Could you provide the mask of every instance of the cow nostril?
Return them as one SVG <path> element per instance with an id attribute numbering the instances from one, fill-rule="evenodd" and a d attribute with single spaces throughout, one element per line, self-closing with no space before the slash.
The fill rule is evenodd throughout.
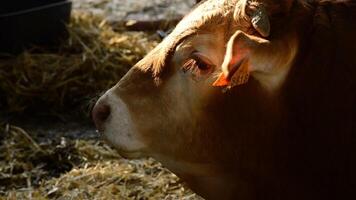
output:
<path id="1" fill-rule="evenodd" d="M 98 103 L 94 108 L 92 112 L 92 117 L 97 129 L 100 131 L 103 131 L 103 126 L 105 122 L 108 118 L 110 115 L 111 109 L 110 111 L 110 106 L 106 105 L 108 104 Z"/>

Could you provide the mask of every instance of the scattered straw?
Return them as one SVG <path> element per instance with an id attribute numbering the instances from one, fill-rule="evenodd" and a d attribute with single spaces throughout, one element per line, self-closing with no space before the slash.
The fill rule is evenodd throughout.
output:
<path id="1" fill-rule="evenodd" d="M 130 160 L 121 159 L 116 152 L 106 145 L 101 142 L 93 140 L 71 140 L 64 138 L 55 138 L 51 140 L 44 140 L 26 132 L 25 136 L 17 131 L 25 132 L 25 131 L 15 126 L 7 125 L 1 125 L 0 132 L 3 139 L 0 148 L 0 199 L 34 199 L 38 200 L 49 199 L 124 199 L 201 199 L 184 186 L 182 182 L 173 174 L 152 159 Z"/>
<path id="2" fill-rule="evenodd" d="M 117 82 L 126 72 L 133 65 L 158 43 L 147 34 L 140 32 L 115 32 L 107 22 L 100 17 L 74 11 L 71 23 L 68 28 L 70 35 L 69 39 L 62 44 L 56 49 L 34 48 L 14 57 L 10 56 L 1 59 L 0 66 L 0 111 L 5 109 L 11 112 L 20 112 L 30 107 L 38 107 L 56 109 L 60 109 L 66 107 L 75 106 L 89 99 L 99 92 L 109 88 Z"/>

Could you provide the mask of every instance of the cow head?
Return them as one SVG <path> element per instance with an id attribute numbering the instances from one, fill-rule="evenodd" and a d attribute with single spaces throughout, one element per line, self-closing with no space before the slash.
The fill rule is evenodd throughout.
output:
<path id="1" fill-rule="evenodd" d="M 279 113 L 274 99 L 283 84 L 297 51 L 297 39 L 293 30 L 288 28 L 287 20 L 276 20 L 276 16 L 287 16 L 293 1 L 262 0 L 258 1 L 234 0 L 226 1 L 207 0 L 199 5 L 181 21 L 170 35 L 143 59 L 139 62 L 112 88 L 101 97 L 94 108 L 93 117 L 98 129 L 106 139 L 110 143 L 125 157 L 133 158 L 150 155 L 160 161 L 175 173 L 197 185 L 196 190 L 206 193 L 204 184 L 200 184 L 199 180 L 206 180 L 206 184 L 216 188 L 209 180 L 236 172 L 236 164 L 235 160 L 239 159 L 244 166 L 254 168 L 255 160 L 244 160 L 247 153 L 254 157 L 263 150 L 264 145 L 269 145 L 268 133 L 273 129 L 273 121 Z M 213 183 L 224 183 L 224 188 L 229 187 L 228 181 L 223 178 Z M 253 151 L 248 151 L 249 145 L 256 145 Z"/>

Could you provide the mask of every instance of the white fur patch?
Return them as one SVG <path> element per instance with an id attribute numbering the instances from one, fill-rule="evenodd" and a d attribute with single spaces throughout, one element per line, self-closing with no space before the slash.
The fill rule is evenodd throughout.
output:
<path id="1" fill-rule="evenodd" d="M 111 114 L 108 120 L 105 125 L 104 132 L 104 136 L 108 141 L 110 143 L 116 148 L 120 151 L 127 153 L 135 152 L 139 151 L 145 147 L 144 143 L 140 139 L 137 131 L 131 118 L 130 113 L 126 105 L 121 98 L 115 95 L 109 90 L 104 96 L 111 109 Z"/>

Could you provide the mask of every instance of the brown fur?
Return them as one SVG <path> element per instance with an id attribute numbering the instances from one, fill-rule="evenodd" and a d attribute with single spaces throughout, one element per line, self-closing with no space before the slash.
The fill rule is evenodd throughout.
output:
<path id="1" fill-rule="evenodd" d="M 285 82 L 279 92 L 269 95 L 256 80 L 252 79 L 245 85 L 234 88 L 223 94 L 219 88 L 210 88 L 208 97 L 199 97 L 203 93 L 188 86 L 172 75 L 179 73 L 179 67 L 174 67 L 171 61 L 177 46 L 187 38 L 217 27 L 230 27 L 232 30 L 224 30 L 227 38 L 238 28 L 250 33 L 257 34 L 247 26 L 236 26 L 232 20 L 224 20 L 236 14 L 231 4 L 220 4 L 210 0 L 203 2 L 198 8 L 207 15 L 193 13 L 187 16 L 174 32 L 125 76 L 113 90 L 127 103 L 133 118 L 151 149 L 146 154 L 154 156 L 158 153 L 172 159 L 207 166 L 199 168 L 191 167 L 191 173 L 172 169 L 196 191 L 204 197 L 214 199 L 356 199 L 356 177 L 356 4 L 352 1 L 285 1 L 269 0 L 263 1 L 269 9 L 272 29 L 269 40 L 274 41 L 295 31 L 299 46 L 298 54 Z M 209 4 L 216 4 L 219 8 L 208 13 L 203 8 Z M 155 84 L 152 77 L 160 79 L 162 84 Z M 176 85 L 168 84 L 176 79 Z M 196 175 L 200 171 L 203 175 Z"/>

